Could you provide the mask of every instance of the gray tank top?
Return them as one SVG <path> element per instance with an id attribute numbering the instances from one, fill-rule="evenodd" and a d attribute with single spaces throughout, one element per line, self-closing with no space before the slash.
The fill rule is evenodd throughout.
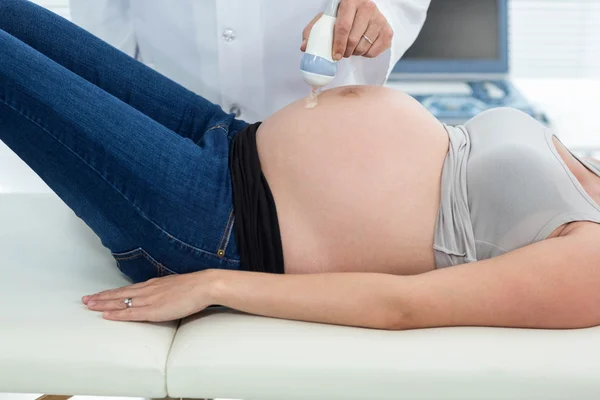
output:
<path id="1" fill-rule="evenodd" d="M 554 133 L 525 113 L 509 108 L 497 108 L 483 113 L 459 127 L 447 127 L 450 139 L 450 148 L 442 174 L 442 199 L 437 221 L 434 244 L 437 267 L 445 267 L 494 257 L 544 239 L 563 224 L 576 221 L 588 221 L 600 223 L 600 206 L 589 196 L 561 158 L 552 140 Z M 586 159 L 581 159 L 573 155 L 589 170 L 600 176 L 600 165 Z"/>

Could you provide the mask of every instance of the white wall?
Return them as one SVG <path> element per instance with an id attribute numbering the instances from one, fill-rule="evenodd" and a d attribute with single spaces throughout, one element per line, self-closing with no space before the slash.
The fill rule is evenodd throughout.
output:
<path id="1" fill-rule="evenodd" d="M 70 16 L 68 4 L 68 0 L 32 0 L 33 2 L 48 8 L 66 18 L 70 18 Z M 95 0 L 88 0 L 93 1 Z"/>
<path id="2" fill-rule="evenodd" d="M 509 0 L 510 8 L 510 38 L 511 70 L 515 77 L 562 78 L 600 78 L 600 0 Z M 32 0 L 68 18 L 68 0 Z M 432 0 L 436 1 L 452 1 L 450 0 Z"/>
<path id="3" fill-rule="evenodd" d="M 600 0 L 510 0 L 510 34 L 511 70 L 514 75 L 520 77 L 600 78 Z"/>

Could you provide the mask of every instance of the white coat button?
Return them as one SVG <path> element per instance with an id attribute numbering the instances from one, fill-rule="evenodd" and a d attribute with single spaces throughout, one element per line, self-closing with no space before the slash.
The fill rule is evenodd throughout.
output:
<path id="1" fill-rule="evenodd" d="M 241 111 L 240 107 L 234 104 L 230 107 L 229 112 L 230 114 L 234 114 L 236 118 L 241 116 Z"/>
<path id="2" fill-rule="evenodd" d="M 226 29 L 225 31 L 224 29 L 223 36 L 222 34 L 224 40 L 228 42 L 235 40 L 236 36 L 236 32 L 231 29 Z"/>

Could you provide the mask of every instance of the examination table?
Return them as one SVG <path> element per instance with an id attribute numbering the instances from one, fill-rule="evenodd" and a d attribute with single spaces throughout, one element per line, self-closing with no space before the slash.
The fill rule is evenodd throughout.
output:
<path id="1" fill-rule="evenodd" d="M 0 141 L 0 380 L 0 393 L 46 393 L 56 395 L 97 395 L 149 397 L 227 398 L 253 400 L 321 399 L 325 400 L 430 399 L 482 400 L 487 399 L 600 399 L 600 328 L 564 331 L 474 328 L 467 327 L 390 332 L 264 318 L 217 308 L 176 323 L 128 323 L 103 320 L 100 314 L 86 309 L 79 300 L 83 295 L 128 284 L 95 234 L 54 194 L 46 189 L 12 188 L 10 182 L 18 185 L 29 180 L 37 185 L 41 182 L 6 150 Z M 22 174 L 18 182 L 13 177 Z"/>

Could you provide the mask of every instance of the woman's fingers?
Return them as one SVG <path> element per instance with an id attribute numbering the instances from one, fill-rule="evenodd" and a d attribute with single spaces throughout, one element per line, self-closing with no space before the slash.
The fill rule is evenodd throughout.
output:
<path id="1" fill-rule="evenodd" d="M 105 291 L 89 296 L 84 296 L 83 300 L 84 304 L 89 304 L 90 301 L 101 301 L 115 299 L 125 299 L 130 297 L 139 296 L 141 292 L 149 286 L 140 284 L 142 286 L 133 285 L 115 289 Z"/>
<path id="2" fill-rule="evenodd" d="M 141 296 L 137 297 L 129 297 L 116 299 L 106 300 L 90 300 L 87 305 L 90 310 L 96 311 L 100 311 L 123 310 L 129 308 L 125 302 L 126 299 L 131 298 L 132 302 L 131 308 L 140 307 L 144 307 L 150 305 L 151 303 L 150 299 L 146 296 Z"/>
<path id="3" fill-rule="evenodd" d="M 119 310 L 128 308 L 124 301 L 125 300 L 101 300 L 97 301 L 93 300 L 88 301 L 87 305 L 88 309 L 95 311 Z"/>
<path id="4" fill-rule="evenodd" d="M 103 291 L 92 295 L 83 296 L 82 300 L 85 305 L 91 300 L 104 300 L 120 298 L 127 298 L 138 293 L 139 296 L 139 290 L 155 286 L 163 283 L 176 277 L 176 274 L 164 277 L 151 279 L 147 281 L 122 287 L 120 288 Z"/>
<path id="5" fill-rule="evenodd" d="M 356 54 L 356 50 L 363 40 L 363 36 L 367 31 L 377 8 L 374 3 L 366 3 L 359 7 L 356 14 L 348 39 L 344 57 L 349 57 Z M 367 52 L 370 45 L 363 51 L 362 55 Z"/>
<path id="6" fill-rule="evenodd" d="M 208 288 L 213 280 L 205 278 L 212 276 L 206 270 L 193 273 L 152 279 L 147 282 L 102 292 L 95 295 L 84 297 L 85 301 L 90 310 L 103 312 L 105 319 L 125 321 L 152 321 L 152 322 L 177 320 L 201 311 L 209 305 L 210 299 Z M 129 297 L 133 301 L 130 308 L 124 301 Z"/>
<path id="7" fill-rule="evenodd" d="M 354 1 L 342 1 L 339 6 L 337 20 L 335 26 L 333 48 L 333 60 L 340 61 L 346 52 L 349 36 L 351 32 L 358 8 Z"/>
<path id="8" fill-rule="evenodd" d="M 129 308 L 121 310 L 113 311 L 106 311 L 102 314 L 105 319 L 117 321 L 147 321 L 156 322 L 160 320 L 155 317 L 156 311 L 153 307 L 149 306 L 150 307 L 141 307 Z"/>

